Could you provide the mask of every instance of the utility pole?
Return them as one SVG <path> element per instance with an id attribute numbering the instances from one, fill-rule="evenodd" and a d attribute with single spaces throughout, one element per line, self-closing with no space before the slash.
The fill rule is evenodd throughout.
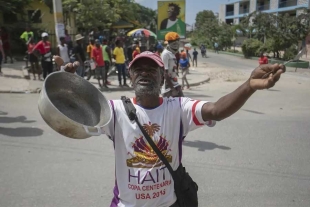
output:
<path id="1" fill-rule="evenodd" d="M 59 38 L 65 36 L 65 29 L 63 17 L 62 0 L 53 0 L 53 7 L 54 15 L 55 27 L 56 39 L 59 44 Z"/>

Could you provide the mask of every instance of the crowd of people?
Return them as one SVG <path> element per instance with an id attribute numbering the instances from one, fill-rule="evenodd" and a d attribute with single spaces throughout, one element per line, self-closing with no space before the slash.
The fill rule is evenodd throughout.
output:
<path id="1" fill-rule="evenodd" d="M 41 33 L 41 40 L 36 42 L 34 37 L 34 33 L 28 26 L 25 31 L 21 34 L 20 38 L 25 44 L 25 50 L 27 50 L 27 54 L 24 59 L 26 66 L 31 72 L 33 76 L 33 80 L 39 80 L 43 81 L 47 76 L 56 70 L 60 70 L 60 67 L 55 67 L 52 56 L 57 55 L 61 57 L 65 64 L 79 61 L 79 66 L 76 71 L 77 75 L 84 77 L 88 80 L 93 76 L 97 80 L 100 87 L 108 88 L 111 83 L 108 79 L 108 75 L 112 65 L 115 66 L 118 77 L 119 87 L 129 87 L 126 80 L 130 79 L 128 72 L 128 66 L 131 61 L 144 51 L 148 51 L 153 52 L 160 56 L 165 64 L 168 78 L 166 78 L 165 84 L 162 89 L 162 93 L 169 96 L 173 94 L 182 95 L 182 90 L 186 89 L 190 88 L 187 78 L 191 64 L 197 67 L 198 52 L 195 47 L 191 55 L 188 49 L 179 51 L 180 45 L 180 38 L 177 33 L 171 32 L 166 35 L 164 43 L 159 41 L 149 46 L 145 46 L 142 42 L 140 38 L 132 38 L 128 47 L 128 40 L 125 45 L 125 38 L 119 37 L 109 41 L 95 29 L 87 36 L 88 43 L 86 47 L 85 42 L 86 37 L 78 33 L 73 39 L 66 29 L 65 35 L 59 38 L 56 50 L 53 54 L 52 47 L 56 48 L 49 40 L 49 34 L 46 32 Z M 7 61 L 7 57 L 11 57 L 11 62 L 13 62 L 9 44 L 5 39 L 6 33 L 0 35 L 5 41 L 0 42 L 0 59 L 4 59 L 5 64 Z M 181 75 L 182 85 L 178 84 L 179 73 Z"/>

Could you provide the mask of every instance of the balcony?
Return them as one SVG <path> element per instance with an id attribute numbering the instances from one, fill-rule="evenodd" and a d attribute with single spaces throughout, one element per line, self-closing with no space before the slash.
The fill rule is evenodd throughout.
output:
<path id="1" fill-rule="evenodd" d="M 279 8 L 291 7 L 292 6 L 297 6 L 297 0 L 279 0 Z"/>
<path id="2" fill-rule="evenodd" d="M 227 11 L 226 14 L 226 16 L 234 16 L 234 11 Z"/>
<path id="3" fill-rule="evenodd" d="M 270 9 L 270 5 L 268 4 L 264 4 L 266 5 L 261 5 L 257 6 L 257 11 L 265 11 Z"/>
<path id="4" fill-rule="evenodd" d="M 245 8 L 240 8 L 239 10 L 239 14 L 245 14 L 249 13 L 249 9 L 248 8 L 244 9 Z"/>

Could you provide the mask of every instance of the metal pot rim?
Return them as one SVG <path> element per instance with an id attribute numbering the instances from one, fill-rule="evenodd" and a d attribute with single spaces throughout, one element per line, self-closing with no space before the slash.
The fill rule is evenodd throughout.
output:
<path id="1" fill-rule="evenodd" d="M 93 126 L 85 125 L 75 121 L 76 120 L 71 119 L 60 111 L 57 107 L 55 107 L 53 103 L 51 101 L 48 95 L 47 96 L 46 87 L 46 83 L 49 77 L 54 76 L 52 75 L 57 75 L 59 73 L 67 73 L 69 72 L 61 71 L 57 71 L 59 72 L 54 72 L 48 75 L 45 80 L 43 84 L 43 91 L 46 95 L 47 100 L 51 105 L 52 106 L 62 115 L 67 119 L 68 119 L 74 123 L 78 125 L 89 127 L 93 128 L 100 127 L 100 128 L 105 126 L 111 121 L 112 117 L 112 110 L 110 107 L 110 115 L 109 119 L 106 124 L 105 124 L 101 126 Z M 90 83 L 87 81 L 86 80 L 87 84 L 90 84 L 91 86 L 92 87 L 100 92 L 103 97 L 105 98 L 108 103 L 109 107 L 110 105 L 110 104 L 107 98 L 95 87 Z M 79 76 L 78 76 L 78 78 L 83 78 Z M 73 73 L 72 75 L 74 75 Z"/>

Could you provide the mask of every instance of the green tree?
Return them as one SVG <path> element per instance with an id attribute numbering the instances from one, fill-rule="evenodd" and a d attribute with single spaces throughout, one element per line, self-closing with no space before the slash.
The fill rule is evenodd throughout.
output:
<path id="1" fill-rule="evenodd" d="M 129 0 L 63 0 L 63 8 L 64 12 L 69 13 L 74 13 L 76 21 L 77 26 L 83 28 L 87 29 L 95 27 L 102 27 L 109 28 L 112 24 L 117 22 L 120 20 L 126 20 L 124 21 L 139 23 L 141 27 L 145 27 L 149 26 L 152 31 L 156 30 L 157 13 L 156 11 Z M 50 0 L 44 0 L 47 1 L 52 1 Z"/>
<path id="2" fill-rule="evenodd" d="M 0 0 L 0 11 L 4 12 L 2 13 L 9 12 L 16 14 L 23 14 L 24 8 L 32 2 L 33 0 Z"/>
<path id="3" fill-rule="evenodd" d="M 197 12 L 195 25 L 196 29 L 193 33 L 192 35 L 193 39 L 193 43 L 198 44 L 202 44 L 209 45 L 209 47 L 213 47 L 212 46 L 215 41 L 218 41 L 218 37 L 220 32 L 220 27 L 219 22 L 213 11 L 209 11 L 205 10 L 198 13 Z"/>

